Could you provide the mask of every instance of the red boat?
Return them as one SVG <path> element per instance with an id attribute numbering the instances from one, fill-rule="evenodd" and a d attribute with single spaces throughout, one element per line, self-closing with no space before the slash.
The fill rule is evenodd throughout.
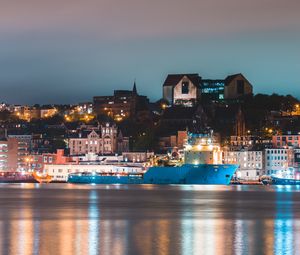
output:
<path id="1" fill-rule="evenodd" d="M 37 182 L 32 174 L 32 173 L 23 172 L 11 171 L 7 171 L 5 172 L 0 172 L 0 183 L 35 183 Z"/>

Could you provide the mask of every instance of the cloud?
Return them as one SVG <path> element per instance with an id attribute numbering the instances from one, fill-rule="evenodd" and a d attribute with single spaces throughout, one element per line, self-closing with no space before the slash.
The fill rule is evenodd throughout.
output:
<path id="1" fill-rule="evenodd" d="M 41 1 L 33 0 L 22 1 L 14 0 L 8 0 L 1 4 L 0 15 L 0 31 L 20 32 L 31 31 L 43 32 L 47 30 L 52 31 L 70 31 L 98 36 L 99 37 L 120 39 L 127 38 L 137 38 L 166 37 L 214 34 L 223 34 L 245 31 L 261 31 L 269 29 L 282 29 L 299 25 L 300 2 L 296 0 L 283 1 L 279 0 L 254 0 L 250 1 L 238 0 L 189 0 L 185 1 L 179 0 L 129 0 L 125 1 L 117 0 L 74 0 L 70 1 L 64 0 Z"/>

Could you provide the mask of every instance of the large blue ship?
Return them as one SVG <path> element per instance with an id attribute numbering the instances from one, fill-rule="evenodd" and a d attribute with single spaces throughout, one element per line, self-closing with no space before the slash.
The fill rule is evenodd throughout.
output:
<path id="1" fill-rule="evenodd" d="M 70 174 L 68 178 L 68 183 L 95 184 L 191 184 L 206 185 L 210 184 L 215 185 L 229 185 L 233 175 L 238 167 L 238 165 L 226 164 L 222 164 L 222 152 L 219 145 L 215 143 L 212 134 L 189 134 L 187 143 L 185 146 L 183 160 L 172 166 L 153 166 L 151 167 L 143 173 L 128 173 L 124 174 L 114 173 L 80 173 Z"/>

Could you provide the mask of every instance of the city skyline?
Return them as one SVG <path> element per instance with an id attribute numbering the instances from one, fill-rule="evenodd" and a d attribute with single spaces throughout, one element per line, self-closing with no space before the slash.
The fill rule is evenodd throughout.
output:
<path id="1" fill-rule="evenodd" d="M 52 1 L 42 2 L 32 0 L 25 3 L 10 0 L 2 4 L 0 12 L 0 76 L 1 100 L 10 103 L 32 104 L 37 103 L 72 103 L 91 100 L 93 96 L 112 94 L 114 89 L 131 89 L 136 78 L 138 93 L 146 95 L 153 101 L 162 98 L 161 86 L 168 73 L 198 73 L 202 77 L 215 79 L 225 77 L 230 74 L 243 73 L 254 86 L 254 93 L 268 93 L 291 94 L 300 98 L 300 80 L 298 76 L 300 52 L 298 46 L 300 42 L 299 17 L 300 3 L 292 0 L 287 3 L 277 0 L 242 2 L 236 0 L 218 1 L 190 1 L 186 3 L 178 1 L 152 2 L 131 0 L 125 3 L 114 1 L 73 1 L 72 6 L 65 1 Z"/>

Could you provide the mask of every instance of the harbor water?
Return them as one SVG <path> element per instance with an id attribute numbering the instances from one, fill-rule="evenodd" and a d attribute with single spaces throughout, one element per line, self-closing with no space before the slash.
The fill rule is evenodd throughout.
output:
<path id="1" fill-rule="evenodd" d="M 0 184 L 0 254 L 20 254 L 24 255 L 39 254 L 107 254 L 111 255 L 128 254 L 158 255 L 173 254 L 279 254 L 300 254 L 300 186 L 236 186 L 142 185 L 83 185 L 61 184 Z"/>

